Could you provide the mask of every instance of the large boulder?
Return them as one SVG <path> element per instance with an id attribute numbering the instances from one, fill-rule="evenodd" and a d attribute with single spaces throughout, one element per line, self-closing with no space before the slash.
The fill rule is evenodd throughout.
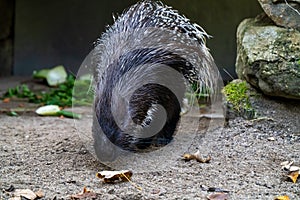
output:
<path id="1" fill-rule="evenodd" d="M 264 11 L 268 16 L 276 25 L 281 26 L 288 28 L 294 28 L 300 31 L 300 13 L 299 15 L 300 9 L 300 0 L 257 0 L 260 4 Z"/>
<path id="2" fill-rule="evenodd" d="M 240 23 L 237 32 L 237 48 L 236 71 L 240 79 L 247 80 L 250 84 L 259 89 L 264 93 L 268 95 L 296 99 L 300 99 L 300 32 L 294 29 L 287 29 L 276 26 L 269 20 L 265 17 L 258 17 L 255 19 L 246 19 Z"/>

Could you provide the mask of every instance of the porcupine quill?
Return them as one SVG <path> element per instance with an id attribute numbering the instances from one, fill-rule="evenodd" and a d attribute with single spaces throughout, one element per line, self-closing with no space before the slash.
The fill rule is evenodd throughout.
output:
<path id="1" fill-rule="evenodd" d="M 196 85 L 198 90 L 206 86 L 213 94 L 217 79 L 214 61 L 205 45 L 205 39 L 209 37 L 199 25 L 195 24 L 172 8 L 157 2 L 147 0 L 139 2 L 132 6 L 115 20 L 114 24 L 107 29 L 97 43 L 95 50 L 96 69 L 95 76 L 95 90 L 93 130 L 94 146 L 96 154 L 99 159 L 109 161 L 115 159 L 117 150 L 136 152 L 143 151 L 153 146 L 161 147 L 168 144 L 172 141 L 180 116 L 184 95 L 188 85 Z"/>

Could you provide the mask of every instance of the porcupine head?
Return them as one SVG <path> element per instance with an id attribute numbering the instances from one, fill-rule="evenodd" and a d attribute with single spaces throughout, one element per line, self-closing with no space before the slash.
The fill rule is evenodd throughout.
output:
<path id="1" fill-rule="evenodd" d="M 217 81 L 215 65 L 211 56 L 205 45 L 205 38 L 209 37 L 199 25 L 191 23 L 189 19 L 181 15 L 170 7 L 166 6 L 159 2 L 142 1 L 132 6 L 115 20 L 114 24 L 106 30 L 96 44 L 94 57 L 96 65 L 95 80 L 95 90 L 94 111 L 93 130 L 94 146 L 97 157 L 102 161 L 112 161 L 127 152 L 137 152 L 144 151 L 153 147 L 163 147 L 172 141 L 180 117 L 180 113 L 185 92 L 192 85 L 198 88 L 208 87 L 212 93 Z"/>

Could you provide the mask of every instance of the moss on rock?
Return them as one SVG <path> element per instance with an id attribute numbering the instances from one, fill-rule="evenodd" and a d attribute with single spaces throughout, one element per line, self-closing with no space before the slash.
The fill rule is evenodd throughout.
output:
<path id="1" fill-rule="evenodd" d="M 254 108 L 252 106 L 250 100 L 250 95 L 251 95 L 249 83 L 248 85 L 246 81 L 238 80 L 234 80 L 228 84 L 224 87 L 222 92 L 223 92 L 225 98 L 226 110 L 227 108 L 226 114 L 226 118 L 232 118 L 237 116 L 241 116 L 244 118 L 248 119 L 252 119 L 256 117 L 256 112 Z"/>

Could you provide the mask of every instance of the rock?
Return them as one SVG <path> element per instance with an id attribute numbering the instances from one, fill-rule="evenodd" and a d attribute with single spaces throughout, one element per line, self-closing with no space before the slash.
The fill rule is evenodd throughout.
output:
<path id="1" fill-rule="evenodd" d="M 260 4 L 264 11 L 268 16 L 276 25 L 281 26 L 288 28 L 294 28 L 300 31 L 300 0 L 287 0 L 286 2 L 283 0 L 257 0 Z"/>
<path id="2" fill-rule="evenodd" d="M 257 18 L 255 19 L 247 19 L 241 22 L 237 31 L 237 48 L 236 71 L 240 79 L 246 80 L 255 87 L 260 89 L 263 93 L 268 95 L 296 99 L 300 99 L 300 32 L 294 29 L 286 29 L 273 25 L 265 18 Z"/>

